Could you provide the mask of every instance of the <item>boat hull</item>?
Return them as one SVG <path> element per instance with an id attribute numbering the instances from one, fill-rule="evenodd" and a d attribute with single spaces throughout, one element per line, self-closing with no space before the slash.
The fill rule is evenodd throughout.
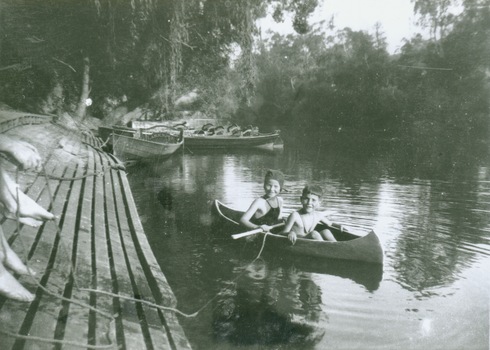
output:
<path id="1" fill-rule="evenodd" d="M 256 148 L 260 149 L 273 150 L 280 138 L 278 133 L 273 133 L 269 134 L 263 134 L 252 136 L 233 136 L 215 135 L 211 136 L 197 135 L 192 134 L 188 136 L 184 134 L 185 144 L 187 148 L 219 148 L 223 149 L 230 148 Z"/>
<path id="2" fill-rule="evenodd" d="M 113 133 L 112 136 L 112 143 L 114 155 L 126 158 L 151 159 L 159 159 L 169 157 L 179 149 L 183 145 L 183 141 L 175 143 L 166 143 L 158 142 L 158 137 L 151 140 L 139 139 L 123 135 Z"/>
<path id="3" fill-rule="evenodd" d="M 130 128 L 122 127 L 108 127 L 100 126 L 98 129 L 98 137 L 102 139 L 103 142 L 109 144 L 107 145 L 112 145 L 113 140 L 112 135 L 113 134 L 123 135 L 129 137 L 133 137 L 134 134 L 135 136 L 136 130 Z"/>
<path id="4" fill-rule="evenodd" d="M 293 246 L 286 236 L 268 233 L 266 239 L 268 243 L 268 248 L 273 249 L 279 249 L 288 253 L 296 255 L 318 258 L 323 258 L 352 260 L 383 264 L 383 254 L 379 244 L 379 240 L 374 231 L 370 231 L 367 235 L 358 237 L 358 238 L 346 241 L 328 242 L 330 241 L 317 241 L 309 239 L 304 239 L 298 238 Z M 259 237 L 263 237 L 266 233 L 259 233 Z"/>
<path id="5" fill-rule="evenodd" d="M 318 258 L 339 259 L 359 261 L 377 264 L 382 264 L 384 255 L 379 239 L 373 230 L 362 236 L 337 228 L 339 227 L 321 225 L 317 230 L 328 228 L 336 238 L 338 242 L 320 241 L 298 238 L 293 246 L 286 236 L 277 234 L 280 229 L 272 230 L 272 233 L 260 233 L 257 235 L 264 239 L 265 234 L 266 247 L 275 250 L 280 250 L 288 254 Z M 238 223 L 243 212 L 236 210 L 225 205 L 217 200 L 213 204 L 213 210 L 215 221 L 227 227 L 222 231 L 228 234 L 249 230 Z"/>

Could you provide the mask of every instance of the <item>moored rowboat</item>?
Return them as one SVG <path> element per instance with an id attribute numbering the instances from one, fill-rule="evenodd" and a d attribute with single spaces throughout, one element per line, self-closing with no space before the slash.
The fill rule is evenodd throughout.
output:
<path id="1" fill-rule="evenodd" d="M 113 142 L 112 140 L 113 151 L 116 156 L 122 156 L 126 158 L 151 159 L 160 159 L 168 157 L 177 151 L 183 144 L 183 139 L 181 135 L 179 138 L 169 135 L 159 134 L 152 134 L 140 139 L 136 135 L 129 136 L 112 133 Z"/>
<path id="2" fill-rule="evenodd" d="M 272 133 L 261 133 L 259 134 L 246 136 L 242 135 L 238 136 L 226 135 L 204 135 L 192 133 L 185 133 L 184 135 L 186 147 L 191 148 L 219 148 L 223 149 L 230 148 L 255 148 L 272 150 L 279 145 L 281 145 L 281 139 L 279 133 L 276 132 Z"/>
<path id="3" fill-rule="evenodd" d="M 146 132 L 156 132 L 167 129 L 184 129 L 185 147 L 189 149 L 255 149 L 272 150 L 281 149 L 285 146 L 281 138 L 279 130 L 269 133 L 263 133 L 250 129 L 243 131 L 226 128 L 219 126 L 215 127 L 210 123 L 203 125 L 201 130 L 187 129 L 187 122 L 178 124 L 168 122 L 132 121 L 132 128 L 123 126 L 99 127 L 99 136 L 103 141 L 107 140 L 112 133 L 120 134 L 130 136 L 137 130 L 143 130 Z"/>
<path id="4" fill-rule="evenodd" d="M 292 254 L 307 256 L 318 258 L 326 258 L 350 260 L 379 264 L 383 264 L 383 251 L 379 239 L 373 230 L 362 236 L 341 229 L 335 225 L 329 226 L 321 225 L 317 230 L 328 228 L 336 238 L 337 242 L 320 241 L 298 238 L 293 246 L 286 236 L 277 234 L 281 228 L 273 229 L 272 232 L 267 234 L 266 241 L 266 247 L 274 249 L 280 249 Z M 228 233 L 246 231 L 248 230 L 239 224 L 239 220 L 244 212 L 229 207 L 215 199 L 212 209 L 216 219 L 221 223 L 227 227 L 222 230 Z M 262 237 L 266 234 L 261 232 L 257 234 Z"/>
<path id="5" fill-rule="evenodd" d="M 134 137 L 133 136 L 136 132 L 136 130 L 134 129 L 121 126 L 114 126 L 110 127 L 104 126 L 99 126 L 98 129 L 98 136 L 104 143 L 112 146 L 113 139 L 112 135 L 114 134 L 123 135 L 130 137 Z"/>

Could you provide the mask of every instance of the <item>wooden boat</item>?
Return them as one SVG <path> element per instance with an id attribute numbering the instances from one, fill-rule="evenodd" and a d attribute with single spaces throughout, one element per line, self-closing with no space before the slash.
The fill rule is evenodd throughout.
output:
<path id="1" fill-rule="evenodd" d="M 176 129 L 169 126 L 161 125 L 156 125 L 145 128 L 132 128 L 124 126 L 117 125 L 113 125 L 109 127 L 103 126 L 98 127 L 98 137 L 108 144 L 112 145 L 112 134 L 122 135 L 130 137 L 134 137 L 138 133 L 142 134 L 142 138 L 148 138 L 154 137 L 158 137 L 162 135 L 169 134 L 180 135 L 181 130 Z"/>
<path id="2" fill-rule="evenodd" d="M 271 150 L 278 147 L 282 146 L 282 141 L 278 132 L 253 134 L 249 135 L 221 135 L 217 134 L 213 135 L 200 134 L 191 132 L 184 132 L 185 145 L 189 148 L 219 148 L 223 149 L 234 148 L 232 149 L 241 148 L 255 148 Z"/>
<path id="3" fill-rule="evenodd" d="M 257 128 L 250 127 L 243 132 L 236 124 L 228 127 L 219 126 L 215 126 L 211 123 L 207 123 L 201 126 L 198 130 L 194 129 L 190 129 L 186 122 L 178 123 L 167 121 L 156 122 L 146 121 L 132 121 L 133 128 L 119 126 L 107 127 L 99 127 L 99 137 L 106 141 L 111 133 L 127 135 L 137 130 L 142 129 L 146 131 L 159 131 L 170 128 L 183 129 L 186 148 L 193 149 L 251 149 L 278 150 L 282 149 L 284 145 L 279 131 L 268 133 L 259 133 Z"/>
<path id="4" fill-rule="evenodd" d="M 345 230 L 341 230 L 339 225 L 325 226 L 324 224 L 317 226 L 317 230 L 328 228 L 336 238 L 338 242 L 318 241 L 298 238 L 293 246 L 286 236 L 277 234 L 280 229 L 273 229 L 271 233 L 267 234 L 265 246 L 275 250 L 280 249 L 292 254 L 320 258 L 340 259 L 360 261 L 377 264 L 383 264 L 383 251 L 379 239 L 373 230 L 364 235 L 358 235 Z M 243 213 L 228 206 L 215 199 L 212 210 L 216 221 L 225 226 L 222 231 L 228 234 L 248 230 L 239 224 L 239 220 Z M 262 237 L 266 234 L 261 232 L 257 234 Z"/>
<path id="5" fill-rule="evenodd" d="M 114 155 L 122 157 L 126 159 L 161 159 L 166 158 L 173 154 L 183 145 L 184 141 L 181 130 L 178 136 L 164 132 L 156 133 L 145 133 L 140 131 L 134 133 L 130 136 L 124 134 L 112 133 L 112 145 Z"/>
<path id="6" fill-rule="evenodd" d="M 136 129 L 134 129 L 122 126 L 114 126 L 116 125 L 109 127 L 103 126 L 99 126 L 98 129 L 98 137 L 102 139 L 103 142 L 107 144 L 112 145 L 112 134 L 124 135 L 130 137 L 134 137 L 132 136 L 136 133 Z"/>

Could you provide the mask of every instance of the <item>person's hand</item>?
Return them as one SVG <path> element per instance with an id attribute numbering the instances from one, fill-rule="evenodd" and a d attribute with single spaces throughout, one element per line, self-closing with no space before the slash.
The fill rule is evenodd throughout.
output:
<path id="1" fill-rule="evenodd" d="M 270 231 L 272 227 L 268 225 L 264 224 L 265 225 L 261 225 L 260 227 L 263 231 L 264 232 L 268 232 Z"/>
<path id="2" fill-rule="evenodd" d="M 10 139 L 3 149 L 2 149 L 13 163 L 17 165 L 21 170 L 32 169 L 36 170 L 40 170 L 42 163 L 41 157 L 38 152 L 36 148 L 32 145 L 24 141 L 18 140 Z"/>
<path id="3" fill-rule="evenodd" d="M 295 232 L 291 232 L 288 234 L 288 238 L 292 243 L 294 245 L 296 241 L 297 237 L 296 233 Z"/>

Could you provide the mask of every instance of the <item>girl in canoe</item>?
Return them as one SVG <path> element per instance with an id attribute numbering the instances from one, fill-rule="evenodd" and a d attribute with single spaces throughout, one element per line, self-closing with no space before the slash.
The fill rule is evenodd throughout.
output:
<path id="1" fill-rule="evenodd" d="M 266 232 L 270 230 L 272 225 L 277 224 L 280 220 L 282 212 L 283 199 L 279 195 L 282 189 L 284 182 L 284 176 L 282 172 L 277 170 L 267 170 L 264 181 L 264 195 L 254 200 L 246 212 L 241 216 L 240 223 L 248 228 L 254 229 L 261 228 Z"/>
<path id="2" fill-rule="evenodd" d="M 316 240 L 336 241 L 332 233 L 327 228 L 319 232 L 315 230 L 317 224 L 322 223 L 329 225 L 331 225 L 331 223 L 325 215 L 316 211 L 316 210 L 320 205 L 323 194 L 323 190 L 318 186 L 310 186 L 306 185 L 303 190 L 300 199 L 302 205 L 302 209 L 292 212 L 287 219 L 285 226 L 281 233 L 287 235 L 289 240 L 294 244 L 298 237 Z"/>

